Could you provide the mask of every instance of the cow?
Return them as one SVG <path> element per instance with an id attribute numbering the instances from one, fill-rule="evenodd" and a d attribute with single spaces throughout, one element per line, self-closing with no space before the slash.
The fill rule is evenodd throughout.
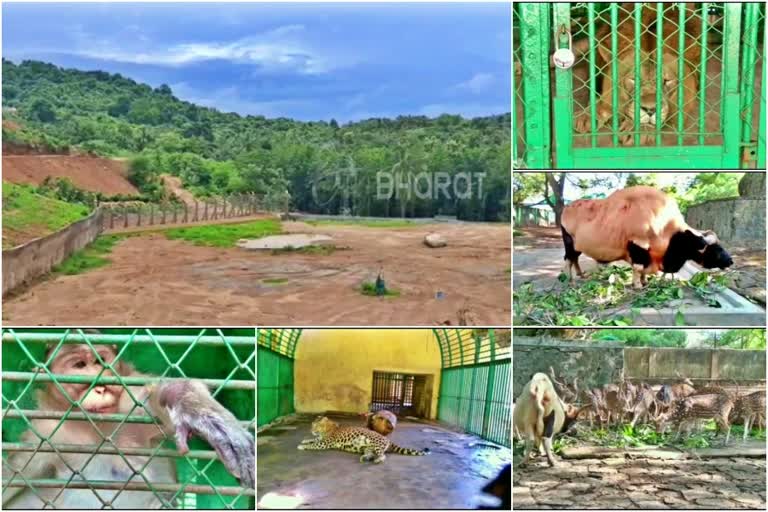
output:
<path id="1" fill-rule="evenodd" d="M 621 260 L 629 262 L 633 269 L 633 286 L 640 289 L 647 281 L 647 275 L 659 272 L 676 273 L 689 259 L 708 269 L 724 269 L 734 264 L 730 254 L 720 245 L 714 231 L 700 232 L 687 225 L 674 199 L 661 191 L 649 186 L 633 186 L 615 192 L 604 199 L 583 199 L 575 201 L 564 208 L 561 219 L 561 228 L 569 280 L 574 266 L 580 278 L 584 275 L 578 263 L 579 256 L 583 253 L 603 264 Z"/>

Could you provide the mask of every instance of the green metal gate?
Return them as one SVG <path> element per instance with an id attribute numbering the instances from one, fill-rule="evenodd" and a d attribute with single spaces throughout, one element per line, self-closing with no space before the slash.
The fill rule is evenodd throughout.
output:
<path id="1" fill-rule="evenodd" d="M 257 337 L 258 342 L 257 351 L 257 381 L 258 398 L 257 417 L 257 426 L 262 426 L 281 416 L 295 412 L 294 405 L 294 356 L 301 329 L 259 329 Z"/>
<path id="2" fill-rule="evenodd" d="M 58 420 L 55 432 L 67 421 L 156 424 L 160 433 L 159 421 L 132 393 L 127 386 L 142 386 L 158 379 L 193 378 L 201 380 L 208 385 L 214 398 L 232 412 L 247 429 L 255 429 L 255 329 L 102 329 L 98 332 L 89 332 L 78 329 L 6 329 L 2 331 L 3 489 L 25 487 L 39 496 L 39 489 L 88 489 L 107 506 L 124 491 L 151 491 L 166 508 L 217 509 L 223 508 L 254 509 L 256 490 L 241 488 L 218 459 L 217 453 L 202 440 L 190 439 L 190 451 L 183 455 L 178 452 L 174 441 L 167 438 L 155 448 L 129 448 L 117 445 L 105 437 L 98 445 L 60 445 L 45 438 L 33 426 L 31 420 L 51 419 Z M 63 453 L 116 454 L 131 468 L 125 456 L 148 457 L 146 464 L 137 469 L 137 475 L 124 482 L 116 480 L 91 480 L 78 477 L 89 463 L 89 458 L 69 479 L 29 478 L 14 471 L 5 459 L 16 452 L 55 452 L 61 458 Z M 134 400 L 134 409 L 129 415 L 74 412 L 74 404 L 65 412 L 37 410 L 33 391 L 50 381 L 61 390 L 61 383 L 83 383 L 93 387 L 99 384 L 122 385 Z M 87 344 L 95 353 L 98 346 L 115 345 L 118 354 L 112 364 L 105 364 L 98 376 L 59 375 L 51 372 L 46 356 L 50 348 L 51 360 L 65 344 Z M 154 458 L 168 458 L 175 464 L 177 483 L 152 482 L 142 472 Z M 140 372 L 152 373 L 153 377 L 121 377 L 116 371 L 114 377 L 101 376 L 105 370 L 112 370 L 118 360 L 128 362 Z M 21 435 L 30 430 L 40 442 L 24 442 Z M 116 492 L 107 502 L 99 493 Z"/>
<path id="3" fill-rule="evenodd" d="M 683 3 L 655 3 L 514 3 L 513 16 L 513 162 L 514 168 L 659 169 L 765 168 L 765 3 L 693 3 L 690 9 Z M 570 47 L 576 60 L 568 67 L 567 58 L 559 59 L 567 69 L 550 65 L 554 51 Z M 675 64 L 671 57 L 682 56 Z"/>
<path id="4" fill-rule="evenodd" d="M 441 345 L 457 353 L 459 357 L 444 364 L 441 374 L 440 390 L 438 402 L 438 420 L 454 425 L 497 443 L 507 446 L 511 446 L 511 364 L 509 331 L 501 330 L 474 331 L 463 329 L 436 329 L 435 333 Z M 505 337 L 499 344 L 498 337 Z"/>

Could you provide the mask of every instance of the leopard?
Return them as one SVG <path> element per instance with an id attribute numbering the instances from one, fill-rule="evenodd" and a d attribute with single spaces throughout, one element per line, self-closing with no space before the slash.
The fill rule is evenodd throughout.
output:
<path id="1" fill-rule="evenodd" d="M 404 455 L 423 456 L 430 453 L 430 449 L 418 450 L 401 447 L 393 443 L 386 437 L 364 427 L 350 426 L 343 426 L 322 415 L 313 421 L 311 429 L 314 439 L 304 439 L 298 447 L 299 450 L 330 450 L 334 449 L 352 453 L 358 453 L 362 454 L 359 459 L 361 463 L 370 462 L 377 464 L 383 462 L 386 458 L 385 453 L 395 453 Z"/>
<path id="2" fill-rule="evenodd" d="M 694 64 L 700 62 L 702 17 L 700 11 L 689 3 L 685 6 L 684 49 L 681 57 L 679 50 L 679 35 L 678 24 L 680 14 L 678 5 L 665 4 L 662 27 L 662 77 L 657 77 L 658 27 L 656 23 L 657 8 L 655 3 L 643 4 L 641 20 L 642 28 L 639 52 L 640 67 L 638 74 L 640 79 L 639 96 L 636 97 L 635 38 L 634 3 L 625 3 L 620 6 L 617 30 L 617 112 L 613 112 L 613 98 L 611 25 L 608 21 L 608 12 L 602 13 L 598 22 L 602 22 L 596 34 L 596 67 L 601 79 L 599 98 L 596 108 L 596 130 L 606 125 L 614 115 L 619 117 L 620 142 L 624 145 L 632 145 L 634 137 L 626 132 L 634 131 L 635 105 L 639 101 L 640 144 L 645 145 L 653 144 L 655 128 L 674 123 L 676 128 L 679 89 L 678 65 L 682 57 L 682 85 L 684 121 L 692 118 L 696 104 L 695 97 L 698 90 L 697 73 Z M 575 130 L 581 134 L 591 130 L 590 114 L 586 113 L 575 120 Z M 656 102 L 657 79 L 662 79 L 660 104 Z"/>

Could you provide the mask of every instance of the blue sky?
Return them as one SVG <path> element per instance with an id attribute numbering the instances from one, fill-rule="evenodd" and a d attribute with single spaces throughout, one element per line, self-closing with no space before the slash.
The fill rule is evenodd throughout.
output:
<path id="1" fill-rule="evenodd" d="M 264 4 L 164 4 L 2 3 L 2 54 L 11 60 L 36 59 L 85 70 L 98 69 L 121 74 L 153 86 L 167 83 L 178 98 L 226 111 L 274 117 L 345 122 L 372 117 L 454 114 L 470 117 L 502 113 L 510 111 L 510 5 L 506 3 L 488 4 Z"/>

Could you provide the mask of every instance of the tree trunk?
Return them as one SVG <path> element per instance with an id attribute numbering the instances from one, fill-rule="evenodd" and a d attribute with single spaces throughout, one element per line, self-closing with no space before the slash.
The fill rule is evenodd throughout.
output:
<path id="1" fill-rule="evenodd" d="M 554 173 L 545 173 L 546 178 L 545 185 L 545 200 L 553 210 L 555 213 L 555 220 L 557 227 L 561 226 L 562 213 L 565 205 L 563 196 L 566 179 L 566 173 L 560 173 L 558 181 L 554 176 Z M 555 201 L 553 204 L 550 200 L 548 190 L 550 186 L 555 197 Z"/>

